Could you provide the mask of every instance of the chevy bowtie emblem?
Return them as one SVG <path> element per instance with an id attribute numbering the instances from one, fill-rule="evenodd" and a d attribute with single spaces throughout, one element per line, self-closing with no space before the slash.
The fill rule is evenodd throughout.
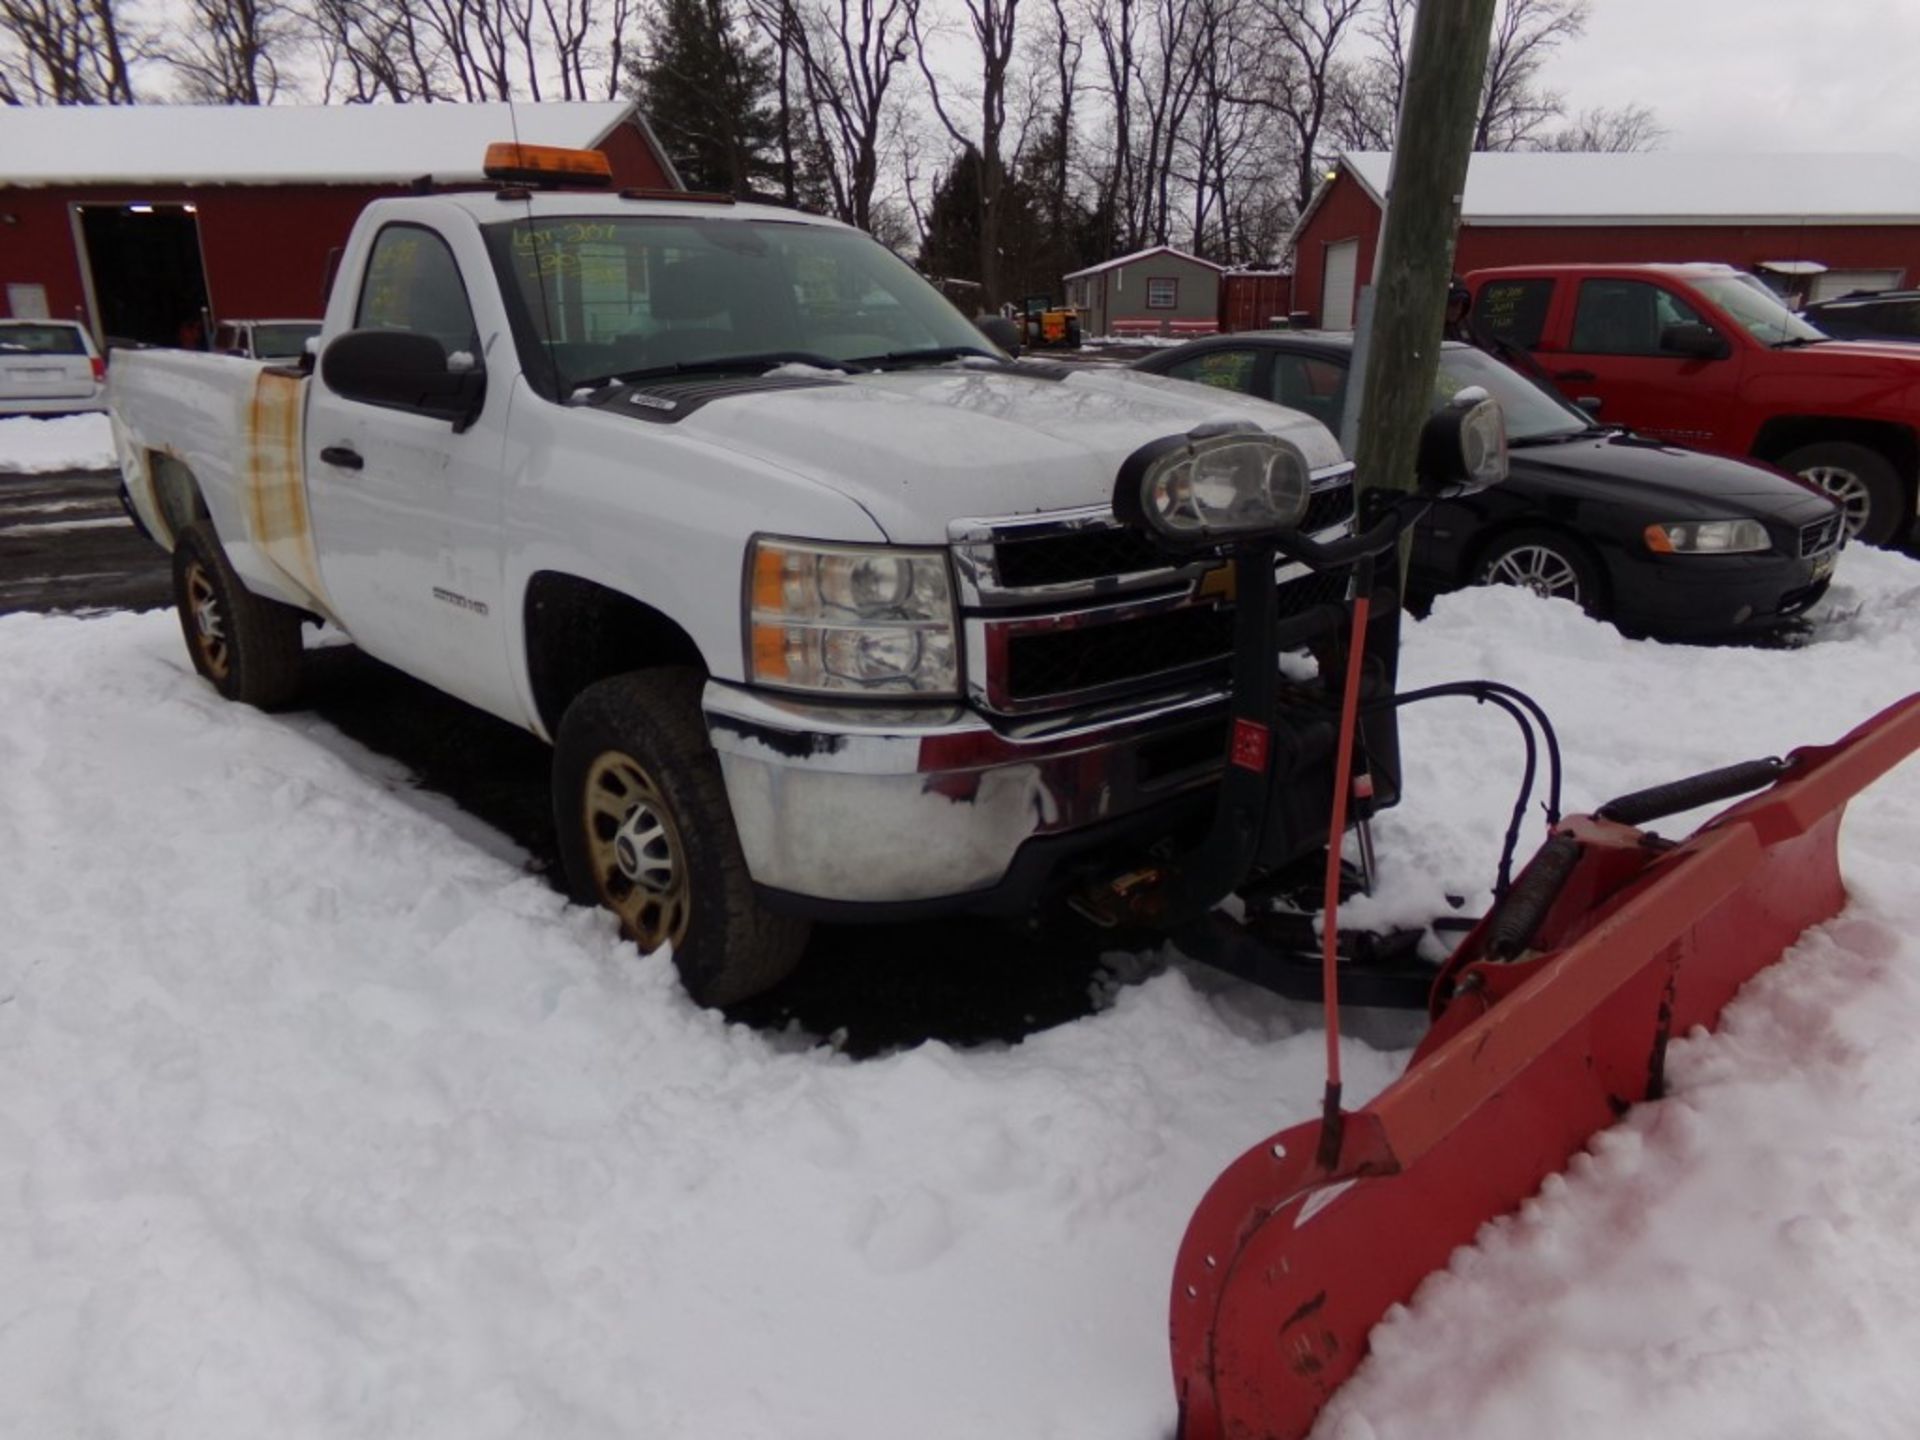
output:
<path id="1" fill-rule="evenodd" d="M 1237 598 L 1237 571 L 1235 562 L 1229 561 L 1207 572 L 1201 579 L 1196 591 L 1196 598 L 1222 600 L 1230 602 Z"/>

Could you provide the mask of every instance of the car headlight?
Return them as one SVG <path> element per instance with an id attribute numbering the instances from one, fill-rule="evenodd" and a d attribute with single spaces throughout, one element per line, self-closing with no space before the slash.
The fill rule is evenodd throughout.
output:
<path id="1" fill-rule="evenodd" d="M 817 544 L 758 538 L 748 552 L 748 674 L 753 683 L 817 692 L 954 695 L 959 691 L 958 654 L 952 590 L 944 552 Z"/>
<path id="2" fill-rule="evenodd" d="M 1148 443 L 1123 462 L 1116 483 L 1114 505 L 1120 519 L 1179 548 L 1198 548 L 1236 537 L 1285 531 L 1297 526 L 1307 508 L 1311 476 L 1303 453 L 1288 440 L 1251 427 L 1198 430 Z"/>
<path id="3" fill-rule="evenodd" d="M 1765 526 L 1752 518 L 1651 524 L 1645 528 L 1644 538 L 1649 550 L 1663 554 L 1748 553 L 1766 551 L 1773 545 Z"/>

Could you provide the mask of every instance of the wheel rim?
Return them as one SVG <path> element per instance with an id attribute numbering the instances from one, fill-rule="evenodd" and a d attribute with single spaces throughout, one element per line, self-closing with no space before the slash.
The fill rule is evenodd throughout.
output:
<path id="1" fill-rule="evenodd" d="M 1842 507 L 1844 522 L 1849 539 L 1857 537 L 1867 523 L 1871 508 L 1871 492 L 1862 477 L 1853 471 L 1834 465 L 1817 465 L 1798 472 L 1802 477 L 1815 485 Z"/>
<path id="2" fill-rule="evenodd" d="M 186 589 L 196 648 L 206 670 L 216 679 L 225 679 L 230 672 L 232 660 L 231 646 L 225 631 L 224 618 L 212 577 L 200 560 L 189 562 L 186 573 Z"/>
<path id="3" fill-rule="evenodd" d="M 1486 566 L 1482 575 L 1483 582 L 1521 586 L 1542 597 L 1567 599 L 1583 605 L 1586 600 L 1577 570 L 1566 556 L 1546 546 L 1526 545 L 1507 551 Z"/>
<path id="4" fill-rule="evenodd" d="M 622 752 L 606 751 L 590 766 L 585 783 L 585 822 L 587 843 L 596 885 L 603 902 L 619 917 L 626 932 L 643 951 L 651 951 L 666 943 L 683 944 L 690 918 L 690 897 L 684 846 L 667 800 L 655 781 L 637 761 Z"/>

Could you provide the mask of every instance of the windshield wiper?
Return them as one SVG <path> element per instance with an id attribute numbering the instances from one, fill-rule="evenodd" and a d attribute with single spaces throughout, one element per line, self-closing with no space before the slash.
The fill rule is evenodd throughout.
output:
<path id="1" fill-rule="evenodd" d="M 1601 431 L 1601 427 L 1586 427 L 1578 430 L 1517 437 L 1510 437 L 1508 441 L 1509 450 L 1558 444 L 1577 439 L 1590 438 Z"/>
<path id="2" fill-rule="evenodd" d="M 854 363 L 876 369 L 884 369 L 913 364 L 935 364 L 971 357 L 995 360 L 1002 358 L 981 347 L 965 345 L 950 345 L 889 352 L 878 355 L 859 357 Z"/>
<path id="3" fill-rule="evenodd" d="M 793 350 L 760 352 L 720 356 L 623 371 L 575 382 L 572 391 L 597 389 L 613 383 L 628 383 L 706 373 L 724 373 L 734 371 L 765 371 L 787 364 L 800 364 L 847 373 L 858 373 L 865 367 L 862 363 L 839 359 L 815 352 Z"/>
<path id="4" fill-rule="evenodd" d="M 1781 349 L 1796 348 L 1823 343 L 1831 343 L 1832 337 L 1827 336 L 1816 337 L 1789 337 L 1772 343 L 1770 347 L 1777 350 Z"/>

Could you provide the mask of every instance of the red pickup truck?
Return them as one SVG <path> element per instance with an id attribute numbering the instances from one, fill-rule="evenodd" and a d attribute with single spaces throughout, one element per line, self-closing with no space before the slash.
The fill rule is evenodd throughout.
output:
<path id="1" fill-rule="evenodd" d="M 1728 455 L 1758 459 L 1813 482 L 1843 505 L 1850 532 L 1871 543 L 1899 543 L 1914 529 L 1920 472 L 1920 347 L 1835 341 L 1788 310 L 1758 279 L 1722 264 L 1551 265 L 1480 270 L 1465 277 L 1473 296 L 1471 323 L 1476 338 L 1558 386 L 1574 403 L 1642 434 Z"/>

